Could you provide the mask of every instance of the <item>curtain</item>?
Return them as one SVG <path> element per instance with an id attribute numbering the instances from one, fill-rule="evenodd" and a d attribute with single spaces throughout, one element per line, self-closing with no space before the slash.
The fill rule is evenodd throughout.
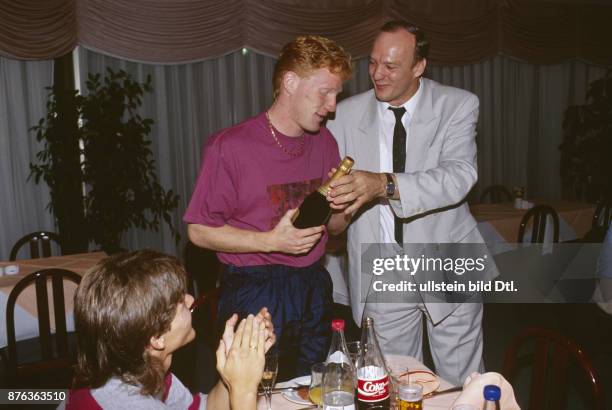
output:
<path id="1" fill-rule="evenodd" d="M 49 192 L 46 183 L 35 184 L 33 180 L 28 180 L 30 162 L 36 161 L 36 154 L 43 146 L 36 141 L 35 134 L 28 129 L 34 125 L 45 115 L 45 104 L 48 92 L 45 87 L 52 85 L 53 73 L 52 61 L 19 61 L 0 57 L 0 188 L 0 260 L 7 260 L 13 244 L 21 237 L 30 232 L 44 230 L 55 231 L 54 219 L 46 208 L 49 201 Z"/>
<path id="2" fill-rule="evenodd" d="M 151 136 L 160 181 L 165 188 L 174 190 L 182 197 L 172 220 L 182 231 L 182 242 L 177 249 L 166 227 L 159 233 L 132 230 L 126 237 L 125 247 L 133 249 L 149 246 L 179 255 L 186 240 L 186 229 L 181 219 L 192 192 L 199 168 L 203 144 L 211 133 L 237 123 L 266 109 L 272 102 L 272 73 L 275 60 L 252 51 L 234 53 L 209 61 L 179 65 L 151 65 L 121 60 L 82 48 L 79 53 L 81 85 L 86 81 L 86 72 L 103 73 L 106 66 L 125 69 L 141 81 L 150 73 L 153 80 L 153 93 L 145 97 L 141 115 L 155 120 Z M 475 93 L 480 98 L 480 114 L 477 138 L 480 188 L 499 183 L 508 186 L 526 186 L 529 198 L 559 199 L 561 192 L 559 173 L 559 145 L 562 139 L 561 125 L 564 111 L 569 104 L 583 103 L 588 83 L 604 75 L 606 69 L 576 60 L 556 65 L 532 65 L 504 56 L 497 56 L 480 63 L 454 67 L 429 65 L 426 76 L 445 84 L 463 88 Z M 354 77 L 344 86 L 343 98 L 370 89 L 367 58 L 356 60 Z"/>
<path id="3" fill-rule="evenodd" d="M 276 56 L 284 44 L 301 34 L 321 34 L 337 41 L 356 57 L 366 56 L 376 32 L 385 20 L 400 18 L 410 21 L 424 29 L 433 46 L 430 55 L 430 62 L 448 65 L 473 64 L 495 56 L 500 53 L 538 64 L 558 63 L 571 58 L 581 58 L 595 63 L 612 65 L 609 41 L 612 36 L 612 7 L 597 0 L 580 1 L 556 0 L 297 0 L 185 0 L 179 1 L 137 0 L 3 0 L 0 5 L 0 54 L 21 59 L 49 58 L 61 56 L 71 51 L 77 44 L 128 60 L 156 63 L 183 63 L 226 55 L 245 46 L 271 56 Z"/>

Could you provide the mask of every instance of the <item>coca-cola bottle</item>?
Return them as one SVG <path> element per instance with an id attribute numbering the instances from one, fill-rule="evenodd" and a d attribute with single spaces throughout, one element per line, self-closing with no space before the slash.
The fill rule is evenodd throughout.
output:
<path id="1" fill-rule="evenodd" d="M 372 408 L 381 409 L 390 409 L 390 395 L 391 389 L 389 373 L 386 366 L 378 341 L 374 328 L 373 318 L 367 317 L 363 326 L 361 339 L 362 353 L 358 359 L 357 372 L 357 388 L 358 410 L 364 410 Z"/>

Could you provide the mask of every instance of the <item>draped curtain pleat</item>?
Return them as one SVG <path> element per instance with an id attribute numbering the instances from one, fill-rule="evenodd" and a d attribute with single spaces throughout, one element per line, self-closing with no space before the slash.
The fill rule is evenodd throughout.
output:
<path id="1" fill-rule="evenodd" d="M 18 61 L 0 57 L 0 212 L 0 260 L 8 259 L 11 247 L 22 236 L 33 231 L 48 230 L 55 231 L 54 219 L 46 208 L 49 201 L 49 190 L 44 182 L 38 185 L 32 180 L 28 180 L 30 162 L 36 161 L 36 154 L 42 147 L 29 128 L 37 123 L 45 114 L 45 103 L 48 92 L 45 88 L 52 84 L 53 74 L 53 61 Z"/>
<path id="2" fill-rule="evenodd" d="M 53 58 L 68 53 L 78 44 L 106 54 L 128 60 L 160 64 L 185 63 L 223 56 L 245 46 L 274 57 L 285 43 L 301 34 L 320 34 L 338 41 L 356 58 L 365 56 L 378 29 L 385 20 L 401 17 L 422 27 L 433 44 L 429 62 L 447 65 L 473 64 L 503 54 L 537 64 L 559 63 L 572 58 L 580 58 L 595 63 L 612 65 L 609 41 L 612 36 L 612 4 L 560 0 L 343 0 L 187 0 L 175 1 L 153 0 L 3 0 L 0 4 L 0 54 L 21 59 Z"/>

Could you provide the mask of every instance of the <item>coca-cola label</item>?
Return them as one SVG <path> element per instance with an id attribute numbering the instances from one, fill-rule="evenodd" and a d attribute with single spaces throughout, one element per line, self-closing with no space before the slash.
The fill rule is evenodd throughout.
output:
<path id="1" fill-rule="evenodd" d="M 390 394 L 389 377 L 386 373 L 384 377 L 374 380 L 358 379 L 358 400 L 364 402 L 376 402 L 384 400 L 388 398 Z"/>

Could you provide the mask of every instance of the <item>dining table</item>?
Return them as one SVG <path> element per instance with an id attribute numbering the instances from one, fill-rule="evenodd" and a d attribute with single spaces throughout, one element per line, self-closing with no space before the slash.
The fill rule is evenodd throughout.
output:
<path id="1" fill-rule="evenodd" d="M 415 358 L 410 356 L 388 355 L 384 357 L 391 369 L 396 369 L 409 370 L 411 373 L 416 370 L 423 370 L 431 372 L 424 364 Z M 423 400 L 423 409 L 427 410 L 444 409 L 449 409 L 461 392 L 454 392 L 437 395 Z M 287 397 L 294 399 L 293 395 L 280 392 L 272 395 L 272 410 L 299 410 L 313 405 L 311 403 L 297 403 L 289 400 Z M 452 384 L 445 380 L 437 377 L 439 384 L 436 390 L 441 391 L 454 387 Z M 257 405 L 257 410 L 267 410 L 266 404 L 264 396 L 260 396 Z M 293 385 L 291 381 L 288 382 L 276 383 L 275 388 L 288 387 Z"/>
<path id="2" fill-rule="evenodd" d="M 477 226 L 486 243 L 491 249 L 500 248 L 512 249 L 518 240 L 519 227 L 522 219 L 529 209 L 517 209 L 512 201 L 492 204 L 474 204 L 470 206 L 470 210 L 477 222 Z M 584 237 L 591 227 L 596 205 L 588 203 L 563 200 L 550 201 L 535 199 L 531 201 L 535 205 L 544 204 L 553 208 L 559 216 L 559 241 L 564 242 Z M 553 223 L 547 223 L 547 230 L 551 229 Z M 531 219 L 526 231 L 530 232 Z M 545 235 L 545 241 L 550 234 Z"/>
<path id="3" fill-rule="evenodd" d="M 0 267 L 4 272 L 8 266 L 17 266 L 18 273 L 9 275 L 5 274 L 0 276 L 0 316 L 5 324 L 7 303 L 10 292 L 19 281 L 31 273 L 44 269 L 60 268 L 69 270 L 82 275 L 107 255 L 104 251 L 32 259 L 22 259 L 14 261 L 0 261 Z M 17 341 L 33 338 L 39 335 L 37 315 L 36 297 L 34 281 L 17 298 L 15 310 L 15 328 Z M 74 331 L 73 308 L 73 298 L 77 285 L 70 281 L 64 281 L 64 299 L 66 315 L 66 322 L 68 331 Z M 7 345 L 6 325 L 0 327 L 0 348 Z M 55 327 L 55 322 L 53 306 L 53 300 L 50 296 L 49 301 L 50 322 L 52 331 Z M 51 284 L 49 279 L 48 284 L 49 295 L 52 295 Z M 15 269 L 10 267 L 9 271 Z"/>

